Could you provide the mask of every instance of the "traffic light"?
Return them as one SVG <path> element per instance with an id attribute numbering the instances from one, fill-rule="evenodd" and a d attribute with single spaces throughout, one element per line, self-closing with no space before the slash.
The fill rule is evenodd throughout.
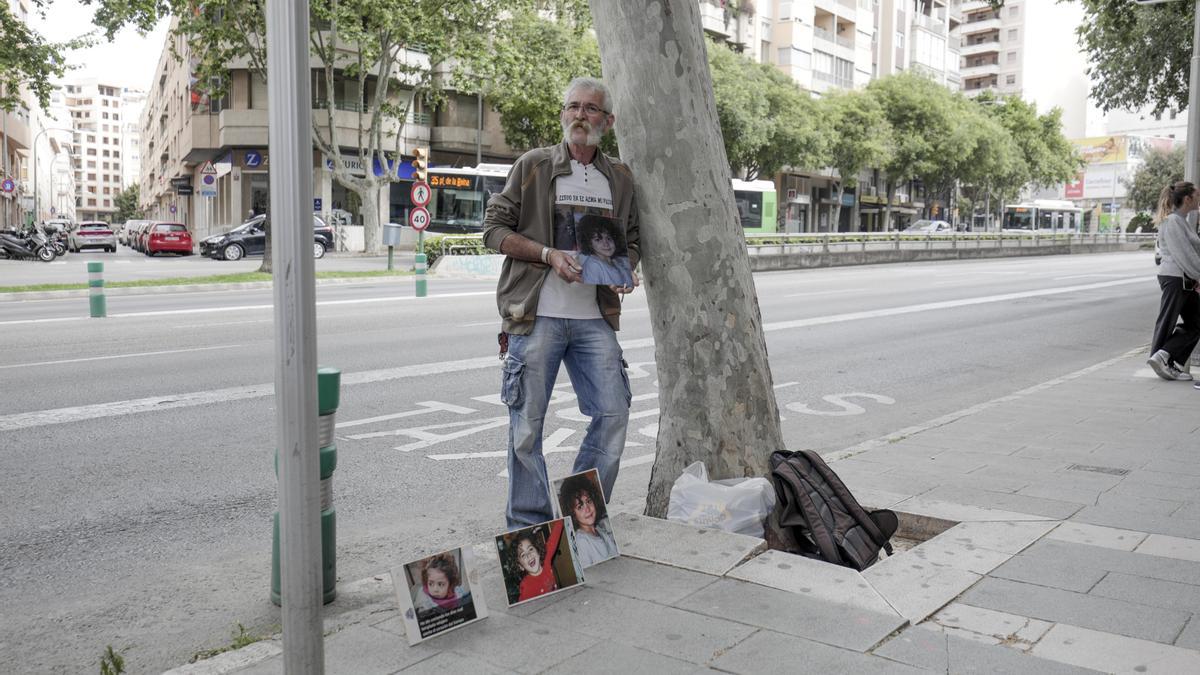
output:
<path id="1" fill-rule="evenodd" d="M 411 163 L 413 167 L 413 180 L 419 182 L 427 182 L 428 178 L 428 149 L 424 148 L 414 148 L 413 153 L 414 158 Z"/>

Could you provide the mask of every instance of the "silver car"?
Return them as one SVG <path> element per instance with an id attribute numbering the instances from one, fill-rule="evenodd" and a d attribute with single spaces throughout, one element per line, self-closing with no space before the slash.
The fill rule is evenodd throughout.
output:
<path id="1" fill-rule="evenodd" d="M 77 228 L 71 231 L 68 237 L 68 248 L 77 253 L 84 249 L 91 248 L 100 248 L 110 252 L 117 252 L 117 239 L 110 225 L 100 221 L 86 221 L 80 223 Z"/>
<path id="2" fill-rule="evenodd" d="M 128 221 L 119 228 L 117 237 L 121 245 L 129 246 L 133 246 L 133 238 L 138 231 L 141 224 L 146 224 L 153 221 L 141 219 L 136 219 Z"/>

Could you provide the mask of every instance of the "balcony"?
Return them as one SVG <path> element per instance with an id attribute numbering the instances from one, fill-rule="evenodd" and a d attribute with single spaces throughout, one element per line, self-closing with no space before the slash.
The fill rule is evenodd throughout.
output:
<path id="1" fill-rule="evenodd" d="M 979 55 L 992 53 L 999 54 L 1000 50 L 1000 43 L 998 39 L 981 42 L 976 44 L 963 44 L 960 53 L 965 58 Z"/>
<path id="2" fill-rule="evenodd" d="M 833 74 L 820 71 L 813 71 L 813 76 L 815 80 L 833 85 L 845 89 L 854 89 L 853 79 L 849 78 L 840 77 Z"/>
<path id="3" fill-rule="evenodd" d="M 726 11 L 715 3 L 706 0 L 699 4 L 702 27 L 705 32 L 719 39 L 724 40 L 730 38 L 730 31 L 726 22 Z"/>
<path id="4" fill-rule="evenodd" d="M 965 36 L 991 31 L 999 31 L 1001 27 L 1001 22 L 999 18 L 992 17 L 987 19 L 972 21 L 969 17 L 960 27 L 961 34 Z"/>
<path id="5" fill-rule="evenodd" d="M 946 35 L 946 30 L 945 23 L 939 19 L 921 14 L 914 15 L 914 25 L 918 26 L 939 35 Z"/>
<path id="6" fill-rule="evenodd" d="M 999 74 L 999 63 L 985 63 L 983 64 L 969 66 L 963 65 L 959 72 L 962 78 L 973 78 Z"/>

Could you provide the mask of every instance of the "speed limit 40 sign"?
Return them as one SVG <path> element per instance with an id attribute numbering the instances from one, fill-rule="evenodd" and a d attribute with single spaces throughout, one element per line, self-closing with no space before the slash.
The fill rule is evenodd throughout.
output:
<path id="1" fill-rule="evenodd" d="M 421 206 L 417 206 L 410 210 L 409 215 L 409 223 L 412 228 L 419 232 L 424 230 L 430 225 L 430 215 L 427 209 Z"/>

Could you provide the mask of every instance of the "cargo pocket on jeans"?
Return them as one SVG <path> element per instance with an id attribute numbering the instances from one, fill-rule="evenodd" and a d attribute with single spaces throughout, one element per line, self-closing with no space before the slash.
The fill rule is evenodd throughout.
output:
<path id="1" fill-rule="evenodd" d="M 620 360 L 620 371 L 623 384 L 626 404 L 627 408 L 631 405 L 632 395 L 630 382 L 628 374 L 628 364 L 623 357 Z"/>
<path id="2" fill-rule="evenodd" d="M 523 400 L 522 377 L 525 364 L 513 356 L 510 352 L 506 357 L 502 367 L 503 371 L 501 390 L 501 401 L 511 408 L 520 406 Z"/>

